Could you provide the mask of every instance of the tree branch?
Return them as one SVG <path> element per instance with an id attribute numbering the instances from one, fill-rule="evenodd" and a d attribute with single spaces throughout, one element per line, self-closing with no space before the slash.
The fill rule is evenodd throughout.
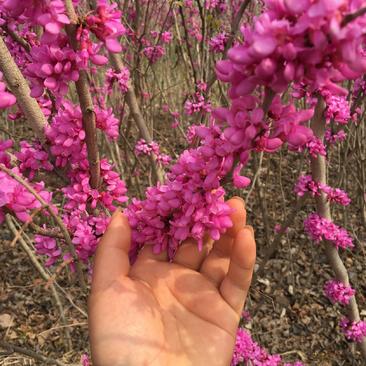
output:
<path id="1" fill-rule="evenodd" d="M 146 142 L 149 143 L 153 141 L 150 133 L 148 129 L 140 109 L 138 103 L 135 92 L 131 84 L 129 84 L 128 89 L 126 93 L 126 102 L 129 108 L 133 118 L 138 128 L 141 135 Z M 150 159 L 152 166 L 153 172 L 157 181 L 163 184 L 164 180 L 164 171 L 158 166 L 155 155 L 151 154 Z M 123 69 L 123 65 L 120 56 L 116 54 L 111 53 L 109 54 L 111 63 L 115 71 L 119 72 Z"/>
<path id="2" fill-rule="evenodd" d="M 45 137 L 44 133 L 44 129 L 47 125 L 46 119 L 36 100 L 30 96 L 30 89 L 28 84 L 12 57 L 2 37 L 0 37 L 0 68 L 3 73 L 8 86 L 12 93 L 16 96 L 17 102 L 34 132 L 37 138 L 39 138 L 43 142 Z"/>
<path id="3" fill-rule="evenodd" d="M 43 364 L 48 365 L 67 366 L 67 365 L 60 361 L 47 357 L 28 349 L 14 345 L 2 340 L 0 340 L 0 347 L 5 349 L 9 351 L 10 353 L 14 353 L 14 352 L 28 356 L 43 362 Z"/>
<path id="4" fill-rule="evenodd" d="M 84 70 L 79 70 L 79 78 L 75 83 L 83 118 L 82 117 L 83 128 L 85 131 L 90 175 L 90 184 L 93 189 L 98 189 L 100 182 L 100 159 L 99 155 L 97 133 L 96 124 L 96 120 L 92 98 L 88 81 L 88 73 Z M 70 43 L 75 51 L 78 50 L 79 46 L 76 37 L 76 30 L 78 21 L 78 17 L 76 13 L 71 0 L 65 0 L 65 3 L 67 14 L 70 19 L 71 24 L 66 25 L 66 31 L 69 37 Z"/>
<path id="5" fill-rule="evenodd" d="M 334 271 L 336 279 L 340 281 L 347 286 L 349 286 L 349 278 L 347 270 L 342 260 L 339 255 L 338 251 L 330 242 L 324 241 L 325 253 L 329 263 Z M 323 98 L 319 97 L 315 112 L 314 117 L 311 123 L 311 127 L 316 137 L 323 141 L 325 133 L 325 120 L 323 116 L 325 105 Z M 311 163 L 312 179 L 316 182 L 324 184 L 327 184 L 326 171 L 326 158 L 318 154 L 317 158 L 311 158 Z M 317 212 L 320 216 L 328 220 L 332 221 L 329 202 L 326 197 L 323 191 L 320 195 L 315 197 Z M 349 319 L 354 322 L 360 321 L 359 311 L 355 296 L 352 296 L 348 305 L 347 306 L 347 311 Z M 366 360 L 366 337 L 361 342 L 357 344 L 364 359 Z"/>

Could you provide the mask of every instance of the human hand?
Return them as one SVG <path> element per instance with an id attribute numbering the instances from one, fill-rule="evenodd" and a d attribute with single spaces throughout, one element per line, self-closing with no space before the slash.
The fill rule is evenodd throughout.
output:
<path id="1" fill-rule="evenodd" d="M 209 365 L 214 366 L 229 365 L 231 360 L 241 313 L 249 288 L 254 267 L 256 250 L 253 229 L 246 225 L 246 213 L 243 201 L 238 198 L 233 198 L 226 202 L 236 211 L 231 215 L 233 226 L 217 242 L 207 240 L 200 253 L 194 240 L 186 240 L 178 250 L 173 262 L 168 262 L 166 253 L 155 255 L 148 244 L 140 253 L 135 263 L 131 267 L 128 257 L 131 239 L 131 229 L 125 216 L 119 212 L 115 213 L 98 247 L 95 259 L 91 293 L 89 300 L 89 326 L 92 357 L 94 366 L 150 365 L 163 366 Z"/>

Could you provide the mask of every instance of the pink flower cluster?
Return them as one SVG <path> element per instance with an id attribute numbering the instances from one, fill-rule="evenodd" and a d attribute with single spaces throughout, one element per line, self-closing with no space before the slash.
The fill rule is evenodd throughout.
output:
<path id="1" fill-rule="evenodd" d="M 114 116 L 112 108 L 104 109 L 102 109 L 97 106 L 94 107 L 96 118 L 96 125 L 99 129 L 104 131 L 109 138 L 115 140 L 119 135 L 119 120 Z"/>
<path id="2" fill-rule="evenodd" d="M 311 213 L 304 222 L 304 226 L 305 230 L 311 239 L 317 243 L 319 243 L 324 240 L 329 242 L 334 245 L 337 249 L 340 248 L 344 249 L 349 248 L 353 248 L 354 246 L 352 239 L 348 233 L 345 229 L 338 226 L 332 222 L 322 217 L 315 213 Z"/>
<path id="3" fill-rule="evenodd" d="M 333 121 L 338 124 L 344 125 L 348 123 L 351 119 L 351 115 L 349 102 L 347 100 L 344 96 L 334 95 L 328 92 L 324 95 L 324 99 L 326 103 L 326 108 L 325 115 L 327 122 Z"/>
<path id="4" fill-rule="evenodd" d="M 68 91 L 68 83 L 71 81 L 77 81 L 79 77 L 79 68 L 80 58 L 70 46 L 57 44 L 49 45 L 42 45 L 37 47 L 33 47 L 30 52 L 31 56 L 31 62 L 27 65 L 25 73 L 28 76 L 32 83 L 31 88 L 31 95 L 36 98 L 42 96 L 45 87 L 49 89 L 57 96 L 64 96 Z"/>
<path id="5" fill-rule="evenodd" d="M 161 154 L 159 144 L 154 141 L 150 141 L 152 142 L 148 143 L 143 139 L 139 139 L 141 140 L 138 140 L 135 146 L 135 152 L 138 156 L 143 155 L 149 156 L 154 155 L 156 156 L 157 162 L 163 166 L 167 165 L 171 162 L 171 158 L 168 154 Z"/>
<path id="6" fill-rule="evenodd" d="M 93 14 L 87 16 L 86 21 L 89 30 L 95 34 L 98 39 L 104 42 L 106 47 L 108 51 L 115 53 L 121 52 L 122 48 L 118 40 L 119 37 L 126 34 L 127 32 L 126 28 L 121 24 L 121 12 L 117 10 L 118 6 L 116 3 L 109 4 L 106 0 L 98 0 L 97 4 L 97 8 Z"/>
<path id="7" fill-rule="evenodd" d="M 343 318 L 340 322 L 340 326 L 346 338 L 350 341 L 357 342 L 361 342 L 366 335 L 366 322 L 364 321 L 353 322 L 346 318 Z"/>
<path id="8" fill-rule="evenodd" d="M 152 64 L 156 63 L 159 59 L 165 55 L 165 50 L 163 46 L 159 45 L 154 45 L 156 46 L 150 46 L 146 47 L 143 49 L 143 53 L 145 56 L 149 61 Z"/>
<path id="9" fill-rule="evenodd" d="M 324 291 L 325 295 L 329 298 L 332 303 L 339 303 L 343 305 L 348 305 L 349 302 L 351 297 L 355 295 L 355 291 L 352 287 L 344 285 L 342 282 L 335 280 L 329 280 L 331 281 L 327 281 L 324 287 Z"/>
<path id="10" fill-rule="evenodd" d="M 35 235 L 34 238 L 36 253 L 40 255 L 44 255 L 48 257 L 48 258 L 45 263 L 47 267 L 51 266 L 55 263 L 62 253 L 58 246 L 56 241 L 54 238 L 46 236 L 40 235 Z"/>
<path id="11" fill-rule="evenodd" d="M 326 129 L 325 135 L 325 139 L 327 142 L 328 143 L 332 145 L 345 140 L 347 136 L 345 132 L 342 129 L 337 132 L 334 132 L 330 129 Z"/>
<path id="12" fill-rule="evenodd" d="M 116 72 L 112 69 L 111 68 L 106 71 L 106 80 L 109 87 L 111 90 L 113 82 L 116 81 L 122 93 L 126 93 L 128 89 L 128 84 L 130 76 L 130 75 L 129 71 L 127 67 L 123 67 L 123 68 L 120 72 Z"/>
<path id="13" fill-rule="evenodd" d="M 53 119 L 51 124 L 46 128 L 46 135 L 51 143 L 51 154 L 56 157 L 55 165 L 58 167 L 65 167 L 67 163 L 81 165 L 86 169 L 85 162 L 87 154 L 84 142 L 85 138 L 85 132 L 82 128 L 82 116 L 80 108 L 73 105 L 70 101 L 64 100 L 57 114 Z"/>
<path id="14" fill-rule="evenodd" d="M 309 140 L 305 145 L 308 150 L 310 155 L 314 158 L 317 158 L 319 154 L 321 156 L 326 156 L 326 148 L 322 140 L 314 136 L 314 137 Z"/>
<path id="15" fill-rule="evenodd" d="M 257 366 L 278 366 L 282 365 L 287 366 L 304 366 L 301 362 L 289 363 L 283 363 L 280 355 L 269 355 L 266 350 L 262 348 L 253 340 L 248 332 L 242 328 L 239 328 L 237 332 L 236 341 L 233 355 L 231 363 L 231 366 L 235 366 L 243 364 L 249 364 Z"/>
<path id="16" fill-rule="evenodd" d="M 213 240 L 217 240 L 226 229 L 232 225 L 230 218 L 231 209 L 224 202 L 224 190 L 219 184 L 221 177 L 228 173 L 232 166 L 233 162 L 232 158 L 225 158 L 228 153 L 224 151 L 224 141 L 220 140 L 218 132 L 214 126 L 210 128 L 200 127 L 200 135 L 207 143 L 198 148 L 184 151 L 176 163 L 171 168 L 166 184 L 155 187 L 150 187 L 147 191 L 146 199 L 142 201 L 134 199 L 127 209 L 127 213 L 133 232 L 133 245 L 131 255 L 133 259 L 144 244 L 153 245 L 154 252 L 160 252 L 167 249 L 170 257 L 174 255 L 179 244 L 190 236 L 198 242 L 199 249 L 202 247 L 204 234 L 208 232 Z M 215 149 L 221 149 L 222 158 L 215 154 Z"/>
<path id="17" fill-rule="evenodd" d="M 162 32 L 156 31 L 151 31 L 150 33 L 152 37 L 156 39 L 157 40 L 161 40 L 163 44 L 164 43 L 167 44 L 171 42 L 173 38 L 173 36 L 171 32 L 167 31 Z"/>
<path id="18" fill-rule="evenodd" d="M 0 140 L 0 164 L 4 164 L 8 169 L 10 167 L 10 163 L 11 159 L 9 154 L 5 151 L 13 147 L 13 141 L 11 140 Z"/>
<path id="19" fill-rule="evenodd" d="M 4 109 L 10 107 L 16 103 L 16 99 L 14 95 L 7 91 L 6 90 L 6 84 L 3 82 L 2 81 L 3 75 L 1 71 L 0 73 L 0 109 Z"/>
<path id="20" fill-rule="evenodd" d="M 305 193 L 310 193 L 313 197 L 320 195 L 322 191 L 325 193 L 327 198 L 330 202 L 334 202 L 339 204 L 345 206 L 349 205 L 351 201 L 346 192 L 338 188 L 334 188 L 327 185 L 318 183 L 312 180 L 312 177 L 309 175 L 303 175 L 299 177 L 299 178 L 295 186 L 294 191 L 299 197 L 304 196 Z"/>
<path id="21" fill-rule="evenodd" d="M 201 92 L 196 92 L 191 99 L 189 99 L 185 102 L 184 109 L 184 110 L 187 115 L 192 115 L 199 112 L 203 113 L 207 113 L 211 112 L 211 105 L 210 101 L 206 101 L 205 97 L 204 96 Z"/>
<path id="22" fill-rule="evenodd" d="M 214 10 L 216 9 L 220 11 L 221 12 L 225 11 L 227 9 L 227 5 L 225 1 L 226 0 L 208 0 L 206 1 L 205 2 L 205 8 L 208 10 Z"/>
<path id="23" fill-rule="evenodd" d="M 300 197 L 304 196 L 306 193 L 310 193 L 312 197 L 319 195 L 319 183 L 315 182 L 310 175 L 301 175 L 298 179 L 298 180 L 294 188 L 294 192 Z"/>
<path id="24" fill-rule="evenodd" d="M 18 219 L 24 222 L 30 221 L 32 210 L 41 208 L 42 206 L 40 202 L 21 184 L 4 172 L 0 170 L 0 179 L 1 183 L 0 188 L 0 224 L 4 221 L 5 214 L 4 213 L 4 208 L 8 209 L 14 212 Z M 44 189 L 44 182 L 38 182 L 30 185 L 48 204 L 51 204 L 52 194 Z M 11 169 L 13 173 L 22 177 L 21 173 L 17 167 Z M 54 206 L 53 210 L 57 210 Z"/>
<path id="25" fill-rule="evenodd" d="M 101 162 L 101 177 L 102 183 L 99 190 L 90 188 L 88 172 L 79 171 L 72 175 L 72 184 L 62 189 L 65 195 L 68 200 L 64 207 L 68 210 L 78 210 L 83 211 L 87 209 L 88 205 L 93 209 L 99 204 L 108 209 L 114 211 L 116 202 L 123 203 L 127 201 L 125 183 L 120 179 L 118 174 L 112 170 L 112 166 L 104 158 Z"/>
<path id="26" fill-rule="evenodd" d="M 363 31 L 366 21 L 366 16 L 361 16 L 347 24 L 342 24 L 345 15 L 358 9 L 361 5 L 360 0 L 340 1 L 318 0 L 312 1 L 308 0 L 300 1 L 265 0 L 266 10 L 256 18 L 254 26 L 242 26 L 241 31 L 245 42 L 230 49 L 228 53 L 229 60 L 219 61 L 216 67 L 218 79 L 232 84 L 229 93 L 232 99 L 252 92 L 257 85 L 264 85 L 277 92 L 283 92 L 291 82 L 304 82 L 313 90 L 321 88 L 327 89 L 335 94 L 347 94 L 347 91 L 336 84 L 341 81 L 349 79 L 355 79 L 366 72 L 366 62 L 362 46 L 363 42 Z"/>
<path id="27" fill-rule="evenodd" d="M 28 172 L 28 177 L 31 181 L 37 172 L 41 169 L 48 171 L 52 171 L 54 166 L 50 163 L 48 153 L 42 149 L 42 147 L 39 143 L 30 144 L 26 141 L 20 141 L 20 151 L 14 154 L 20 163 L 18 165 L 20 172 L 24 173 Z"/>
<path id="28" fill-rule="evenodd" d="M 210 39 L 209 43 L 209 47 L 212 52 L 217 53 L 222 53 L 225 49 L 226 44 L 228 39 L 228 35 L 226 32 L 222 32 L 218 34 Z"/>
<path id="29" fill-rule="evenodd" d="M 17 22 L 26 23 L 32 25 L 42 25 L 44 28 L 44 33 L 42 36 L 42 42 L 50 44 L 56 40 L 65 24 L 70 24 L 69 18 L 66 15 L 65 7 L 62 0 L 29 0 L 25 1 L 19 0 L 4 0 L 2 4 L 2 9 L 10 21 L 12 18 Z"/>

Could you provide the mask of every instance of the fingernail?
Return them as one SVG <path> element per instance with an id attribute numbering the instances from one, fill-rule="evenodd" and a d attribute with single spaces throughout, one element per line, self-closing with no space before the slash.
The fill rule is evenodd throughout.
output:
<path id="1" fill-rule="evenodd" d="M 117 208 L 114 212 L 111 218 L 112 221 L 116 216 L 118 216 L 121 211 L 122 211 L 121 207 L 117 207 Z"/>
<path id="2" fill-rule="evenodd" d="M 250 230 L 254 238 L 254 228 L 250 225 L 245 225 L 244 228 Z"/>
<path id="3" fill-rule="evenodd" d="M 243 204 L 245 208 L 245 203 L 244 199 L 238 196 L 234 196 L 231 198 L 236 199 L 240 200 Z"/>

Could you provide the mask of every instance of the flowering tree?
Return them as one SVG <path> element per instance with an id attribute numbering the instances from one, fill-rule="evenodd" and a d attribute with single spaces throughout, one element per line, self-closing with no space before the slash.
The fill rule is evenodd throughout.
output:
<path id="1" fill-rule="evenodd" d="M 0 222 L 5 221 L 19 238 L 14 222 L 33 233 L 35 256 L 30 252 L 33 263 L 44 272 L 43 265 L 54 272 L 60 265 L 75 272 L 82 288 L 86 287 L 85 272 L 112 213 L 120 204 L 124 207 L 133 231 L 130 260 L 134 261 L 143 245 L 152 245 L 155 254 L 165 250 L 172 259 L 184 239 L 193 238 L 201 251 L 205 234 L 216 240 L 232 225 L 230 218 L 231 210 L 224 200 L 226 188 L 261 190 L 259 165 L 252 181 L 244 170 L 265 155 L 287 150 L 301 156 L 307 166 L 306 173 L 298 178 L 293 192 L 299 197 L 295 210 L 301 208 L 306 199 L 312 199 L 316 208 L 304 221 L 304 230 L 317 247 L 322 246 L 336 277 L 325 284 L 324 292 L 332 303 L 339 303 L 345 310 L 339 325 L 347 340 L 357 343 L 361 356 L 366 361 L 366 323 L 361 320 L 356 300 L 356 289 L 352 288 L 339 252 L 353 249 L 355 245 L 351 234 L 332 220 L 331 204 L 346 206 L 352 202 L 346 192 L 328 185 L 327 170 L 332 168 L 329 158 L 336 146 L 344 141 L 353 126 L 362 126 L 366 65 L 363 30 L 366 25 L 366 4 L 361 0 L 265 0 L 262 7 L 248 1 L 132 1 L 34 0 L 30 1 L 0 0 L 0 38 L 0 103 L 6 123 L 28 127 L 23 139 L 9 137 L 0 141 Z M 258 346 L 243 329 L 239 329 L 232 365 L 250 361 L 256 365 L 283 365 L 280 355 L 271 356 Z M 180 73 L 176 82 L 190 92 L 182 93 L 183 102 L 177 103 L 164 80 L 165 68 L 175 69 L 179 63 Z M 163 116 L 171 125 L 174 140 L 182 143 L 181 154 L 164 136 L 158 121 Z M 272 252 L 291 221 L 278 227 Z M 256 275 L 264 270 L 265 260 Z M 162 143 L 156 143 L 154 132 Z M 60 302 L 55 289 L 56 303 Z"/>

